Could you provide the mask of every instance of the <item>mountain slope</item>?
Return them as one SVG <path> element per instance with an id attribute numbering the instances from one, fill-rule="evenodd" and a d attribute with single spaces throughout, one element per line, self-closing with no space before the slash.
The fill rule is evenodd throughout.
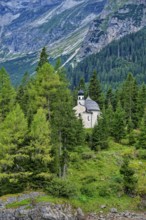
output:
<path id="1" fill-rule="evenodd" d="M 146 28 L 143 29 L 135 33 L 130 34 L 116 41 L 114 41 L 108 45 L 97 54 L 93 54 L 89 56 L 83 60 L 74 68 L 68 68 L 68 76 L 72 84 L 72 88 L 77 85 L 81 77 L 85 78 L 85 81 L 88 82 L 93 71 L 96 70 L 100 79 L 105 90 L 109 88 L 110 85 L 113 88 L 117 87 L 126 77 L 129 71 L 135 76 L 138 83 L 141 84 L 146 81 L 146 58 L 145 60 L 146 54 Z"/>
<path id="2" fill-rule="evenodd" d="M 86 0 L 47 0 L 43 1 L 39 0 L 35 0 L 30 2 L 26 0 L 25 1 L 15 0 L 13 4 L 8 1 L 1 1 L 0 6 L 2 13 L 0 17 L 1 21 L 0 28 L 0 34 L 1 38 L 0 47 L 1 54 L 0 55 L 1 61 L 8 59 L 14 56 L 14 54 L 25 54 L 38 51 L 40 49 L 44 46 L 46 46 L 50 49 L 52 47 L 52 43 L 54 44 L 67 38 L 75 32 L 79 32 L 80 35 L 80 29 L 85 28 L 85 33 L 87 32 L 90 21 L 94 19 L 102 10 L 105 4 L 106 0 L 96 0 L 92 1 Z"/>
<path id="3" fill-rule="evenodd" d="M 114 40 L 120 39 L 121 38 L 128 34 L 136 32 L 140 30 L 145 26 L 146 22 L 146 1 L 144 0 L 134 0 L 120 1 L 116 0 L 110 6 L 110 1 L 109 1 L 104 10 L 98 18 L 93 21 L 88 33 L 85 39 L 79 52 L 78 59 L 78 61 L 91 54 L 99 52 L 99 51 Z"/>

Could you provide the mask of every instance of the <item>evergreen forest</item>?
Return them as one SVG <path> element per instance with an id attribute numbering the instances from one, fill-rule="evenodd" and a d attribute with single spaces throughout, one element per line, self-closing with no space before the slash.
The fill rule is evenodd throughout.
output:
<path id="1" fill-rule="evenodd" d="M 107 46 L 98 53 L 89 56 L 81 61 L 82 62 L 77 63 L 75 68 L 68 67 L 68 77 L 71 82 L 72 88 L 76 87 L 79 82 L 82 76 L 87 84 L 90 79 L 92 73 L 95 69 L 97 71 L 99 78 L 102 84 L 104 90 L 107 91 L 110 86 L 115 89 L 126 79 L 128 72 L 131 72 L 136 79 L 138 84 L 142 84 L 142 82 L 146 82 L 146 58 L 145 60 L 146 52 L 146 28 L 144 28 L 137 33 L 133 33 L 124 37 L 120 40 L 114 41 Z"/>
<path id="2" fill-rule="evenodd" d="M 16 194 L 28 191 L 38 190 L 47 193 L 44 197 L 38 199 L 38 201 L 68 202 L 72 204 L 76 207 L 82 207 L 86 211 L 98 210 L 99 206 L 106 203 L 108 208 L 113 205 L 122 210 L 128 209 L 146 208 L 142 203 L 142 199 L 146 196 L 146 173 L 145 169 L 146 163 L 146 84 L 139 84 L 140 80 L 144 79 L 144 72 L 140 72 L 139 79 L 135 76 L 135 71 L 129 72 L 129 68 L 123 70 L 122 66 L 116 68 L 117 73 L 114 79 L 119 81 L 124 70 L 125 78 L 119 87 L 114 89 L 110 87 L 105 91 L 101 83 L 108 77 L 110 83 L 113 79 L 109 79 L 113 71 L 109 67 L 115 57 L 115 63 L 123 61 L 124 52 L 126 57 L 129 53 L 124 49 L 120 52 L 121 56 L 116 57 L 118 42 L 109 46 L 107 51 L 110 55 L 111 62 L 106 58 L 103 65 L 105 69 L 94 68 L 93 72 L 91 64 L 85 74 L 90 72 L 90 76 L 88 86 L 86 82 L 86 76 L 80 78 L 74 90 L 70 90 L 70 85 L 65 76 L 65 71 L 58 60 L 54 67 L 48 62 L 48 58 L 45 47 L 42 50 L 35 75 L 31 77 L 26 73 L 23 78 L 21 83 L 16 89 L 12 86 L 9 75 L 3 67 L 0 71 L 0 177 L 0 196 L 5 196 L 8 194 Z M 92 129 L 84 129 L 81 119 L 76 118 L 73 108 L 76 104 L 78 90 L 82 89 L 85 93 L 85 99 L 88 95 L 99 104 L 102 113 L 97 125 Z M 140 62 L 140 56 L 134 55 L 141 49 L 136 45 L 129 59 L 135 59 L 135 65 Z M 126 47 L 126 43 L 129 38 L 125 38 L 121 43 L 122 47 Z M 132 49 L 133 42 L 131 34 L 130 44 Z M 92 62 L 99 59 L 95 56 L 93 60 L 87 59 Z M 109 69 L 109 76 L 105 75 Z M 104 73 L 103 76 L 97 73 Z M 85 63 L 81 63 L 84 68 Z"/>

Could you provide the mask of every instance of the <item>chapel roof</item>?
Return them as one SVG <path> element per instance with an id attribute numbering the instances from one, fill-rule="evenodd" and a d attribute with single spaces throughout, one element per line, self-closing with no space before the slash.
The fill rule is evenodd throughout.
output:
<path id="1" fill-rule="evenodd" d="M 99 105 L 88 96 L 88 97 L 85 101 L 85 106 L 88 112 L 89 111 L 100 111 Z"/>

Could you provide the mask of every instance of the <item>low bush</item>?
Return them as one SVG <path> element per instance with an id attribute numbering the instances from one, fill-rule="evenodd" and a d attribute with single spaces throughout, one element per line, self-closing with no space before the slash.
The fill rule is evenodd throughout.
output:
<path id="1" fill-rule="evenodd" d="M 62 197 L 66 198 L 75 197 L 77 195 L 78 191 L 76 185 L 72 182 L 71 181 L 57 178 L 55 178 L 51 180 L 48 184 L 46 188 L 47 193 L 48 193 L 54 196 L 58 197 Z"/>
<path id="2" fill-rule="evenodd" d="M 104 197 L 106 197 L 110 195 L 110 189 L 106 186 L 101 186 L 98 191 L 99 192 L 99 196 Z"/>
<path id="3" fill-rule="evenodd" d="M 89 184 L 87 185 L 83 185 L 81 189 L 81 193 L 86 196 L 89 197 L 94 197 L 96 193 L 97 189 L 94 185 Z"/>
<path id="4" fill-rule="evenodd" d="M 140 149 L 138 152 L 138 157 L 139 159 L 143 159 L 146 160 L 146 150 L 144 150 Z"/>

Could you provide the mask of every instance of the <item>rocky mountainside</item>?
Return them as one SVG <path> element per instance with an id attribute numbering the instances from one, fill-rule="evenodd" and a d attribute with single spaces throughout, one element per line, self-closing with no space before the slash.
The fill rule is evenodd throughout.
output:
<path id="1" fill-rule="evenodd" d="M 42 47 L 46 46 L 50 56 L 54 59 L 62 55 L 64 64 L 72 62 L 73 64 L 82 60 L 89 55 L 98 52 L 103 48 L 114 40 L 117 40 L 130 33 L 136 32 L 140 30 L 145 26 L 146 20 L 146 0 L 91 0 L 35 0 L 31 1 L 25 0 L 24 1 L 18 0 L 11 1 L 9 0 L 2 0 L 0 3 L 0 21 L 1 19 L 0 28 L 0 67 L 4 66 L 11 75 L 13 81 L 17 81 L 19 82 L 22 75 L 27 70 L 31 73 L 35 70 L 38 54 Z"/>
<path id="2" fill-rule="evenodd" d="M 50 51 L 53 46 L 57 51 L 54 56 L 62 53 L 66 51 L 78 48 L 80 44 L 88 30 L 89 24 L 103 9 L 106 2 L 106 0 L 92 0 L 94 1 L 86 0 L 35 0 L 31 1 L 25 0 L 16 0 L 12 1 L 8 0 L 2 0 L 0 3 L 0 21 L 0 62 L 26 54 L 35 52 L 41 49 L 42 47 L 47 46 Z M 72 37 L 72 44 L 64 44 Z M 63 49 L 60 48 L 63 43 Z M 59 47 L 55 48 L 57 44 Z"/>
<path id="3" fill-rule="evenodd" d="M 112 41 L 117 40 L 131 33 L 134 33 L 140 30 L 145 26 L 146 22 L 146 0 L 134 0 L 120 1 L 118 0 L 110 3 L 110 0 L 109 0 L 104 9 L 98 18 L 93 21 L 91 25 L 88 33 L 82 45 L 78 55 L 78 61 L 91 54 L 99 52 L 102 49 L 107 45 L 112 42 Z"/>

